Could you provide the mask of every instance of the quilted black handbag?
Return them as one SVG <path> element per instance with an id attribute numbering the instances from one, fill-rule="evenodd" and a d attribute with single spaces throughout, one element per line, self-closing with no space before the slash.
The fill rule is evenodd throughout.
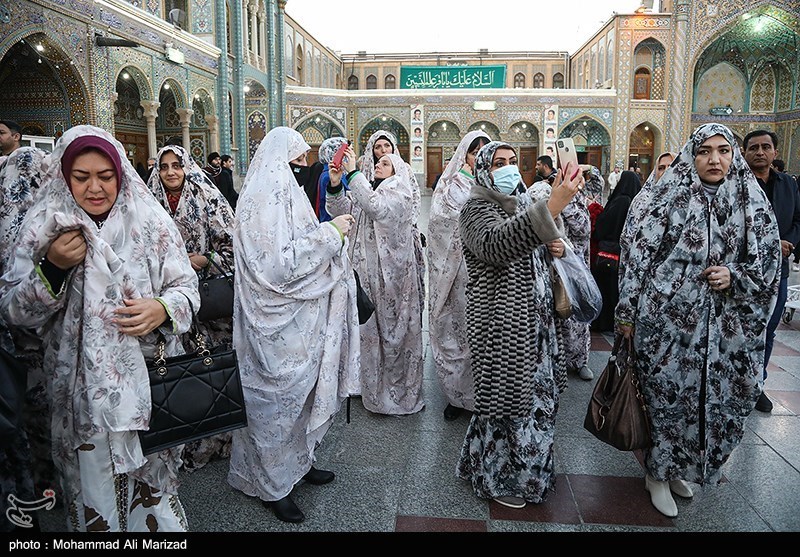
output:
<path id="1" fill-rule="evenodd" d="M 193 441 L 248 426 L 243 393 L 235 350 L 224 346 L 213 348 L 207 347 L 203 335 L 192 325 L 197 347 L 196 352 L 172 357 L 164 357 L 165 341 L 162 335 L 158 342 L 155 358 L 147 364 L 150 382 L 152 405 L 149 430 L 139 432 L 143 454 L 150 454 Z"/>
<path id="2" fill-rule="evenodd" d="M 210 264 L 218 274 L 212 276 L 208 275 L 199 279 L 199 288 L 201 304 L 196 318 L 201 322 L 205 322 L 218 319 L 229 318 L 233 317 L 234 293 L 234 271 L 224 271 L 212 258 Z"/>

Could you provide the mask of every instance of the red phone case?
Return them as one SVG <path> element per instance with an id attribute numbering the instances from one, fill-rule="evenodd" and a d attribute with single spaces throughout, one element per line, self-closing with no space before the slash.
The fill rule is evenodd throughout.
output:
<path id="1" fill-rule="evenodd" d="M 346 151 L 349 146 L 348 142 L 344 142 L 336 152 L 331 162 L 331 166 L 333 166 L 337 168 L 341 167 L 342 162 Z"/>

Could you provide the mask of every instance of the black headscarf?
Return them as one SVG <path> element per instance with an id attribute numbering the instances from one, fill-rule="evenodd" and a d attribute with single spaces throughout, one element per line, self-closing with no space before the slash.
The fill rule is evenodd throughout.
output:
<path id="1" fill-rule="evenodd" d="M 605 207 L 596 220 L 593 235 L 598 242 L 598 250 L 616 254 L 620 254 L 620 239 L 632 200 L 642 187 L 636 172 L 624 170 Z"/>

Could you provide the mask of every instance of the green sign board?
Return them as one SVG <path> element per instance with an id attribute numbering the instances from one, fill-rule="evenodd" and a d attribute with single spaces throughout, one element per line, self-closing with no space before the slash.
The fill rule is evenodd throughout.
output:
<path id="1" fill-rule="evenodd" d="M 505 75 L 506 67 L 502 65 L 494 66 L 401 66 L 400 77 L 400 89 L 446 89 L 505 88 Z"/>

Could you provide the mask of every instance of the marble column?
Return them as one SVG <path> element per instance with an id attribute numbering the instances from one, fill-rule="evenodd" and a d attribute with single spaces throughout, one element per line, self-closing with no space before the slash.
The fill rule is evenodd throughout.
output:
<path id="1" fill-rule="evenodd" d="M 143 100 L 140 104 L 143 108 L 147 126 L 148 150 L 148 158 L 155 158 L 158 152 L 156 137 L 156 119 L 158 115 L 158 109 L 160 106 L 160 102 L 156 101 Z"/>
<path id="2" fill-rule="evenodd" d="M 205 120 L 208 125 L 210 144 L 210 148 L 207 154 L 214 151 L 221 152 L 220 149 L 219 128 L 218 127 L 219 122 L 216 116 L 212 115 L 206 115 Z"/>
<path id="3" fill-rule="evenodd" d="M 665 149 L 675 152 L 679 151 L 685 141 L 686 135 L 684 129 L 688 122 L 687 99 L 691 100 L 692 96 L 691 91 L 682 90 L 690 80 L 688 76 L 687 62 L 689 42 L 689 17 L 692 6 L 690 0 L 677 0 L 675 7 L 675 12 L 672 44 L 671 69 L 671 79 L 667 80 L 668 86 Z"/>
<path id="4" fill-rule="evenodd" d="M 195 113 L 192 109 L 183 108 L 178 108 L 175 112 L 178 114 L 182 132 L 182 141 L 184 149 L 190 151 L 191 147 L 190 128 L 192 115 Z"/>

